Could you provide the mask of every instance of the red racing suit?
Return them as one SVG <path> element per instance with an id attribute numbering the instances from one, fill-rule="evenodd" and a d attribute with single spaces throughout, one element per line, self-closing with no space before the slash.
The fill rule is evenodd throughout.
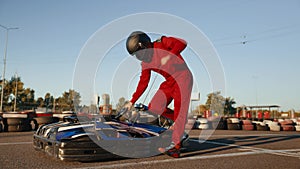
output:
<path id="1" fill-rule="evenodd" d="M 153 42 L 153 54 L 151 62 L 141 62 L 142 70 L 137 88 L 132 97 L 131 102 L 134 104 L 144 92 L 148 86 L 150 79 L 151 75 L 151 71 L 158 73 L 163 76 L 165 80 L 160 86 L 158 91 L 156 92 L 148 106 L 150 111 L 157 114 L 160 114 L 175 121 L 173 128 L 172 140 L 175 144 L 179 143 L 184 132 L 189 107 L 191 91 L 192 90 L 193 82 L 192 74 L 189 69 L 184 60 L 180 54 L 185 48 L 187 44 L 184 40 L 172 37 L 168 37 L 162 36 L 160 40 Z M 174 111 L 168 108 L 168 106 L 174 99 Z M 163 58 L 169 55 L 170 56 L 168 60 L 164 65 L 162 62 Z"/>

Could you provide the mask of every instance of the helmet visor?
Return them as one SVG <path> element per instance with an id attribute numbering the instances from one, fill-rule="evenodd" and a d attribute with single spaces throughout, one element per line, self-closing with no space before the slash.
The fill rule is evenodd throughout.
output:
<path id="1" fill-rule="evenodd" d="M 138 60 L 146 62 L 151 62 L 153 53 L 153 48 L 148 48 L 144 45 L 141 43 L 139 43 L 139 46 L 136 52 L 135 51 L 132 55 L 136 57 Z"/>

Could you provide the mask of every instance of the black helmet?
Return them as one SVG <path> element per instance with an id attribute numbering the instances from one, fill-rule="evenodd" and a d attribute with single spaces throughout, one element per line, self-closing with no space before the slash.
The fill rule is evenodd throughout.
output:
<path id="1" fill-rule="evenodd" d="M 136 52 L 141 49 L 144 49 L 148 47 L 151 42 L 151 40 L 149 36 L 145 33 L 141 31 L 134 31 L 136 32 L 132 32 L 127 39 L 126 44 L 127 51 L 132 55 Z"/>

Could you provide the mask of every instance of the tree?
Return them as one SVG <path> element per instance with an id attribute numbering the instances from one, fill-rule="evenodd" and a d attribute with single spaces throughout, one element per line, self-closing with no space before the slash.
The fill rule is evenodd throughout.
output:
<path id="1" fill-rule="evenodd" d="M 16 111 L 26 110 L 30 109 L 34 109 L 38 107 L 43 107 L 47 109 L 51 109 L 53 108 L 61 110 L 74 110 L 74 105 L 79 105 L 80 103 L 80 94 L 74 90 L 69 90 L 68 92 L 64 92 L 62 96 L 56 99 L 52 96 L 50 92 L 46 93 L 44 97 L 40 97 L 35 100 L 35 92 L 33 89 L 29 88 L 24 89 L 24 83 L 22 82 L 20 77 L 13 76 L 10 80 L 10 81 L 5 80 L 4 83 L 5 85 L 3 89 L 3 111 L 11 111 L 14 109 L 14 105 L 16 102 Z M 2 85 L 0 85 L 0 89 L 2 90 Z M 0 79 L 0 83 L 2 84 L 2 82 Z"/>
<path id="2" fill-rule="evenodd" d="M 44 101 L 42 97 L 39 97 L 36 102 L 38 108 L 39 107 L 44 107 Z"/>
<path id="3" fill-rule="evenodd" d="M 237 109 L 232 106 L 235 104 L 237 103 L 234 101 L 234 98 L 228 97 L 225 99 L 224 114 L 227 115 L 231 115 L 235 114 L 236 110 Z"/>
<path id="4" fill-rule="evenodd" d="M 81 101 L 80 100 L 81 97 L 79 93 L 74 90 L 69 89 L 68 93 L 67 91 L 62 94 L 62 96 L 56 99 L 55 100 L 56 105 L 55 105 L 57 109 L 60 109 L 62 111 L 69 110 L 74 111 L 75 109 L 74 105 L 79 105 Z"/>
<path id="5" fill-rule="evenodd" d="M 218 114 L 219 115 L 223 115 L 224 113 L 224 109 L 225 99 L 222 95 L 221 97 L 221 92 L 219 91 L 215 92 L 214 92 L 207 95 L 208 98 L 207 99 L 205 106 L 214 113 Z"/>
<path id="6" fill-rule="evenodd" d="M 22 82 L 20 77 L 13 76 L 10 80 L 11 81 L 5 81 L 5 85 L 3 93 L 3 110 L 6 111 L 12 111 L 14 108 L 16 102 L 16 111 L 18 111 L 28 109 L 32 109 L 36 107 L 36 104 L 34 100 L 34 90 L 29 88 L 25 89 L 24 88 L 24 83 Z"/>

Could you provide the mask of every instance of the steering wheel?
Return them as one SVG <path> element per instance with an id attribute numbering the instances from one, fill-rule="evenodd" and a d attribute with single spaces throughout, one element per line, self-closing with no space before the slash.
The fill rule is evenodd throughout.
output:
<path id="1" fill-rule="evenodd" d="M 119 118 L 125 114 L 128 110 L 128 108 L 122 108 L 115 117 L 115 119 L 119 120 Z"/>

